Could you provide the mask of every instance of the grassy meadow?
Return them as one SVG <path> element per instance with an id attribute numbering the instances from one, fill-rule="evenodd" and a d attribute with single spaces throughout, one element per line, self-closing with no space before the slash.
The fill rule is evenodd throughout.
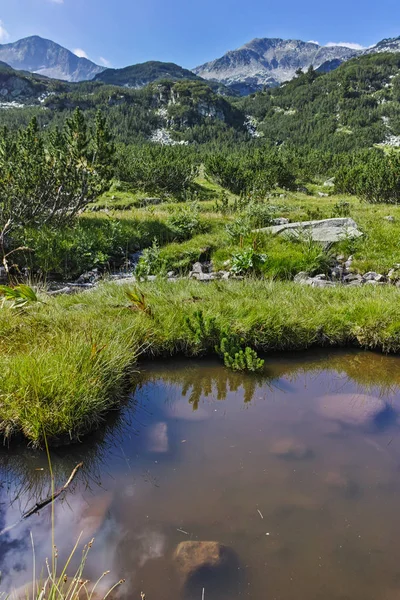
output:
<path id="1" fill-rule="evenodd" d="M 127 258 L 132 251 L 151 247 L 145 253 L 143 279 L 140 283 L 107 282 L 107 273 L 97 289 L 70 296 L 49 297 L 42 279 L 37 280 L 40 301 L 18 309 L 4 301 L 0 314 L 0 352 L 2 360 L 2 376 L 0 380 L 0 411 L 1 433 L 6 440 L 21 436 L 36 446 L 42 445 L 45 435 L 52 445 L 77 440 L 102 424 L 110 410 L 117 410 L 126 396 L 138 359 L 145 356 L 198 355 L 214 353 L 223 331 L 233 332 L 248 346 L 267 358 L 264 369 L 268 369 L 268 352 L 302 349 L 314 346 L 353 346 L 397 353 L 400 348 L 400 318 L 399 289 L 394 286 L 318 289 L 301 286 L 290 281 L 302 269 L 314 274 L 325 272 L 333 255 L 354 255 L 354 270 L 386 272 L 400 260 L 400 207 L 362 203 L 354 197 L 317 196 L 327 188 L 313 186 L 309 194 L 278 192 L 247 218 L 254 225 L 260 225 L 266 214 L 300 221 L 345 215 L 353 217 L 365 235 L 358 241 L 346 240 L 327 250 L 307 239 L 289 240 L 252 232 L 243 225 L 246 206 L 238 198 L 204 178 L 197 181 L 196 193 L 185 202 L 168 199 L 156 206 L 126 191 L 108 193 L 96 203 L 96 209 L 85 213 L 76 225 L 68 248 L 61 232 L 48 247 L 43 241 L 42 251 L 54 262 L 76 258 L 75 237 L 78 230 L 84 252 L 87 246 L 98 252 L 102 242 L 104 256 L 118 251 Z M 170 282 L 164 277 L 168 271 L 185 276 L 195 261 L 213 260 L 215 270 L 223 268 L 233 255 L 248 248 L 265 255 L 266 259 L 258 271 L 244 271 L 242 280 L 214 281 L 206 284 L 187 279 Z M 87 266 L 93 268 L 93 256 L 89 254 Z M 157 275 L 156 281 L 148 282 L 146 275 Z M 106 234 L 117 230 L 116 239 Z"/>

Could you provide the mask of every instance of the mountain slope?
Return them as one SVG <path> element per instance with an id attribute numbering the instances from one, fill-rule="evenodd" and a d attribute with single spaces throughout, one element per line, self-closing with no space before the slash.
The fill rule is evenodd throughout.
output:
<path id="1" fill-rule="evenodd" d="M 400 146 L 400 53 L 374 53 L 355 58 L 343 64 L 336 70 L 323 74 L 312 71 L 306 72 L 281 86 L 251 95 L 236 101 L 239 108 L 255 120 L 258 132 L 263 135 L 264 141 L 272 145 L 288 145 L 304 148 L 322 149 L 337 152 L 350 152 L 356 149 L 380 144 Z"/>
<path id="2" fill-rule="evenodd" d="M 341 46 L 324 47 L 312 42 L 305 42 L 297 40 L 289 40 L 264 38 L 262 39 L 255 39 L 236 50 L 230 51 L 220 58 L 195 68 L 193 72 L 205 79 L 218 81 L 237 90 L 243 95 L 266 86 L 271 87 L 292 79 L 298 69 L 306 70 L 312 65 L 316 68 L 322 68 L 324 64 L 327 71 L 330 64 L 337 66 L 362 52 Z"/>
<path id="3" fill-rule="evenodd" d="M 200 79 L 194 73 L 179 66 L 173 63 L 168 63 L 157 61 L 150 61 L 143 63 L 134 65 L 119 69 L 107 69 L 93 77 L 97 81 L 102 81 L 103 83 L 134 88 L 141 88 L 148 84 L 158 80 L 167 79 L 175 81 L 183 79 L 192 80 L 196 80 Z"/>
<path id="4" fill-rule="evenodd" d="M 15 69 L 28 71 L 34 73 L 40 74 L 51 78 L 75 82 L 93 79 L 93 77 L 105 69 L 85 58 L 80 58 L 55 42 L 41 38 L 38 36 L 32 36 L 20 40 L 16 42 L 0 45 L 0 61 L 3 61 Z"/>

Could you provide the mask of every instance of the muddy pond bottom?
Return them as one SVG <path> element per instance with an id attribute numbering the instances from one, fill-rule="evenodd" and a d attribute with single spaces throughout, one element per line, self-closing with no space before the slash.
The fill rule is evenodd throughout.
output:
<path id="1" fill-rule="evenodd" d="M 235 374 L 210 361 L 175 361 L 145 364 L 129 402 L 105 428 L 78 446 L 52 450 L 52 461 L 57 483 L 64 484 L 77 462 L 84 461 L 84 467 L 68 491 L 54 505 L 54 535 L 61 566 L 82 531 L 81 545 L 95 537 L 87 562 L 86 577 L 95 580 L 106 570 L 112 571 L 99 585 L 99 596 L 121 577 L 127 581 L 111 597 L 152 600 L 234 600 L 240 598 L 286 600 L 394 600 L 400 597 L 400 358 L 359 352 L 317 353 L 267 358 L 265 370 L 260 376 Z M 0 530 L 17 522 L 25 510 L 49 493 L 49 471 L 45 454 L 20 447 L 0 450 Z M 36 580 L 51 553 L 51 506 L 5 532 L 0 539 L 0 591 L 7 592 L 33 582 L 32 544 L 35 548 Z M 80 561 L 77 554 L 70 569 Z"/>

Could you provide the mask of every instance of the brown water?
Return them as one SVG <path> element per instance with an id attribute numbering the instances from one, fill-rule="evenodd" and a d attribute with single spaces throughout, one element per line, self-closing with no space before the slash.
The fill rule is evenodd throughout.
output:
<path id="1" fill-rule="evenodd" d="M 119 590 L 123 598 L 139 599 L 142 590 L 148 600 L 179 600 L 183 598 L 234 600 L 238 598 L 289 600 L 392 600 L 400 597 L 400 359 L 367 353 L 319 353 L 268 358 L 263 376 L 255 377 L 232 374 L 211 361 L 154 363 L 143 365 L 143 373 L 128 406 L 104 429 L 80 446 L 54 451 L 52 458 L 57 480 L 62 484 L 78 461 L 84 460 L 85 467 L 63 500 L 55 503 L 55 538 L 62 561 L 82 530 L 84 542 L 96 537 L 88 563 L 88 575 L 94 578 L 110 568 L 109 584 L 123 576 L 128 582 Z M 24 510 L 48 493 L 49 474 L 45 455 L 25 449 L 3 449 L 0 454 L 0 529 L 16 522 Z M 36 562 L 40 567 L 51 553 L 51 508 L 47 508 L 0 537 L 1 591 L 32 581 L 32 552 L 30 531 L 34 542 Z M 190 596 L 181 588 L 174 569 L 173 552 L 180 541 L 218 541 L 236 552 L 240 568 L 226 575 L 221 589 L 215 590 L 213 581 L 204 576 L 199 589 Z"/>

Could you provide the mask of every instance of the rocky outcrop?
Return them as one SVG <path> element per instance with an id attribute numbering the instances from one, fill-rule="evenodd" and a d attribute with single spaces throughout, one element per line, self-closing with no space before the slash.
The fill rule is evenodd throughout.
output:
<path id="1" fill-rule="evenodd" d="M 333 218 L 329 219 L 290 223 L 268 227 L 256 231 L 268 233 L 274 235 L 297 236 L 302 234 L 309 235 L 313 241 L 325 243 L 334 243 L 346 239 L 354 239 L 363 235 L 352 218 Z"/>

